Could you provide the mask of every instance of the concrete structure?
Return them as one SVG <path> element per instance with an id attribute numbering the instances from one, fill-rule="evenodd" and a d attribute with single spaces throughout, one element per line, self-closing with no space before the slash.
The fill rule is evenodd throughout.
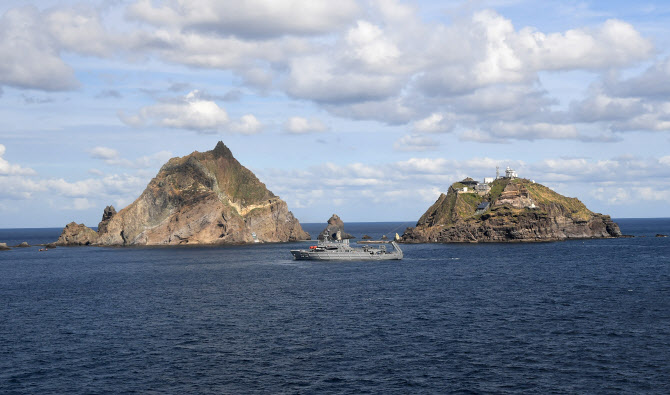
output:
<path id="1" fill-rule="evenodd" d="M 490 192 L 491 188 L 489 184 L 486 184 L 482 183 L 484 184 L 479 184 L 474 187 L 476 188 L 474 188 L 477 193 L 482 196 L 485 195 Z"/>
<path id="2" fill-rule="evenodd" d="M 506 169 L 505 174 L 505 178 L 508 178 L 513 179 L 518 177 L 516 172 L 508 166 Z"/>
<path id="3" fill-rule="evenodd" d="M 486 201 L 484 201 L 478 205 L 476 210 L 476 214 L 480 214 L 487 210 L 489 207 L 490 203 Z"/>

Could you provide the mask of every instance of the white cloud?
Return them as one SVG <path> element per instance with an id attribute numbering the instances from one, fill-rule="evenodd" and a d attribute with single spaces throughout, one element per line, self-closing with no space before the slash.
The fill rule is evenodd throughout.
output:
<path id="1" fill-rule="evenodd" d="M 243 134 L 253 134 L 258 133 L 262 130 L 263 126 L 259 120 L 254 116 L 250 114 L 241 116 L 240 120 L 231 122 L 229 129 L 231 132 Z"/>
<path id="2" fill-rule="evenodd" d="M 24 200 L 32 198 L 34 194 L 45 190 L 44 186 L 37 181 L 24 176 L 12 175 L 7 176 L 0 176 L 0 182 L 2 182 L 2 188 L 0 188 L 0 199 Z"/>
<path id="3" fill-rule="evenodd" d="M 436 150 L 440 143 L 429 137 L 418 135 L 406 135 L 398 139 L 394 144 L 394 150 L 399 151 L 427 151 Z"/>
<path id="4" fill-rule="evenodd" d="M 117 150 L 107 147 L 98 146 L 89 150 L 90 156 L 93 158 L 103 160 L 107 165 L 127 168 L 140 169 L 144 169 L 161 166 L 163 164 L 172 157 L 172 153 L 168 151 L 162 151 L 149 155 L 142 156 L 133 160 L 123 158 Z M 103 175 L 103 173 L 98 170 L 92 169 L 88 171 L 96 175 Z"/>
<path id="5" fill-rule="evenodd" d="M 29 168 L 25 168 L 15 164 L 11 164 L 6 160 L 3 157 L 6 151 L 6 147 L 2 144 L 0 144 L 0 176 L 26 175 L 35 175 L 36 173 L 33 169 Z"/>
<path id="6" fill-rule="evenodd" d="M 396 46 L 384 33 L 381 28 L 367 21 L 358 20 L 356 27 L 348 30 L 345 36 L 346 47 L 348 52 L 348 58 L 358 60 L 365 66 L 377 72 L 380 68 L 387 68 L 395 63 L 400 55 L 400 51 Z"/>
<path id="7" fill-rule="evenodd" d="M 288 2 L 279 2 L 272 0 L 223 1 L 215 0 L 178 0 L 156 6 L 151 0 L 139 0 L 128 8 L 128 15 L 157 26 L 176 27 L 204 32 L 213 32 L 219 35 L 231 35 L 253 39 L 289 35 L 303 35 L 324 34 L 339 28 L 353 19 L 360 11 L 357 2 L 353 0 L 344 0 L 336 2 L 323 2 L 307 0 L 292 0 Z"/>
<path id="8" fill-rule="evenodd" d="M 91 157 L 99 159 L 108 160 L 116 159 L 120 156 L 117 150 L 106 147 L 98 146 L 93 148 L 89 150 Z"/>
<path id="9" fill-rule="evenodd" d="M 201 97 L 199 91 L 195 90 L 178 100 L 173 102 L 160 103 L 141 108 L 136 115 L 119 114 L 122 121 L 130 126 L 139 127 L 147 125 L 154 126 L 162 126 L 171 128 L 192 130 L 202 133 L 222 133 L 229 132 L 245 134 L 251 134 L 259 132 L 262 128 L 262 124 L 251 114 L 244 115 L 239 120 L 231 121 L 226 110 L 218 106 L 216 102 Z"/>
<path id="10" fill-rule="evenodd" d="M 106 31 L 103 25 L 97 10 L 88 6 L 80 5 L 73 8 L 55 8 L 47 12 L 44 16 L 44 22 L 47 30 L 54 38 L 60 47 L 67 50 L 79 53 L 100 56 L 108 56 L 115 50 L 123 46 L 123 41 L 117 36 Z"/>
<path id="11" fill-rule="evenodd" d="M 7 85 L 20 88 L 39 89 L 48 91 L 69 90 L 77 87 L 78 83 L 75 78 L 73 69 L 60 58 L 60 44 L 44 27 L 43 15 L 33 6 L 26 7 L 11 9 L 0 17 L 0 85 Z"/>
<path id="12" fill-rule="evenodd" d="M 530 28 L 522 29 L 519 34 L 512 37 L 519 53 L 527 57 L 527 63 L 536 70 L 596 69 L 610 68 L 614 66 L 625 66 L 641 60 L 647 59 L 651 54 L 653 49 L 651 42 L 643 37 L 631 24 L 615 19 L 609 19 L 596 29 L 574 29 L 561 33 L 545 34 Z"/>
<path id="13" fill-rule="evenodd" d="M 448 117 L 446 117 L 442 114 L 434 113 L 426 118 L 414 122 L 413 126 L 413 130 L 416 132 L 434 133 L 447 132 L 451 131 L 453 128 L 453 124 Z"/>
<path id="14" fill-rule="evenodd" d="M 293 134 L 303 134 L 317 132 L 322 132 L 327 130 L 327 128 L 319 119 L 311 118 L 313 119 L 308 119 L 301 117 L 290 117 L 284 124 L 283 129 L 287 132 Z"/>

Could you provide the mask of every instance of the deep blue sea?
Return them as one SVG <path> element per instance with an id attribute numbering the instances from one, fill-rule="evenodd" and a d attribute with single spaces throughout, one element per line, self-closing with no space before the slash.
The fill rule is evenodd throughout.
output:
<path id="1" fill-rule="evenodd" d="M 655 238 L 655 233 L 670 234 L 670 219 L 619 219 L 620 229 L 636 238 L 520 244 L 403 245 L 404 261 L 323 263 L 291 261 L 290 249 L 308 245 L 300 243 L 224 247 L 134 248 L 60 247 L 43 253 L 36 247 L 0 252 L 0 394 L 24 393 L 97 394 L 108 393 L 325 394 L 490 393 L 670 393 L 670 238 Z M 57 238 L 61 229 L 0 229 L 0 241 L 9 244 L 51 242 Z M 348 233 L 377 237 L 401 225 L 390 223 L 347 223 Z M 305 228 L 315 236 L 326 225 L 308 223 Z"/>

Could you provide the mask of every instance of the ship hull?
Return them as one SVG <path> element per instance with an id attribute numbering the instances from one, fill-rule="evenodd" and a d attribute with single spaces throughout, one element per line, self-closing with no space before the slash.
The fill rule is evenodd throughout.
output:
<path id="1" fill-rule="evenodd" d="M 381 254 L 372 254 L 364 252 L 344 252 L 346 253 L 326 251 L 315 252 L 304 250 L 290 250 L 295 260 L 308 260 L 331 261 L 357 261 L 368 260 L 372 261 L 385 260 L 398 260 L 403 259 L 401 255 L 393 253 Z"/>

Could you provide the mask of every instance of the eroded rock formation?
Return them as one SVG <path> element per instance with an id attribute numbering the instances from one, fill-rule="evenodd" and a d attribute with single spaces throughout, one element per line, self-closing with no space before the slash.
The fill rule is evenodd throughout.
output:
<path id="1" fill-rule="evenodd" d="M 251 171 L 241 165 L 223 143 L 219 141 L 214 150 L 202 153 L 196 152 L 184 157 L 171 159 L 165 164 L 139 197 L 131 204 L 117 213 L 111 205 L 105 209 L 95 241 L 91 240 L 90 245 L 164 245 L 187 244 L 227 244 L 259 242 L 282 242 L 309 239 L 309 234 L 304 232 L 298 221 L 288 209 L 286 203 L 266 188 Z M 69 245 L 74 236 L 69 223 L 59 241 L 59 245 Z M 91 233 L 82 229 L 76 229 L 86 234 Z"/>
<path id="2" fill-rule="evenodd" d="M 71 222 L 64 228 L 59 238 L 55 244 L 58 245 L 63 245 L 76 246 L 97 244 L 100 235 L 95 231 L 87 227 L 83 224 L 78 224 L 74 222 Z"/>
<path id="3" fill-rule="evenodd" d="M 319 234 L 318 239 L 323 241 L 327 235 L 332 239 L 337 239 L 337 233 L 340 232 L 341 239 L 351 239 L 356 238 L 350 234 L 349 234 L 344 231 L 344 223 L 337 214 L 334 214 L 329 218 L 327 227 Z"/>

